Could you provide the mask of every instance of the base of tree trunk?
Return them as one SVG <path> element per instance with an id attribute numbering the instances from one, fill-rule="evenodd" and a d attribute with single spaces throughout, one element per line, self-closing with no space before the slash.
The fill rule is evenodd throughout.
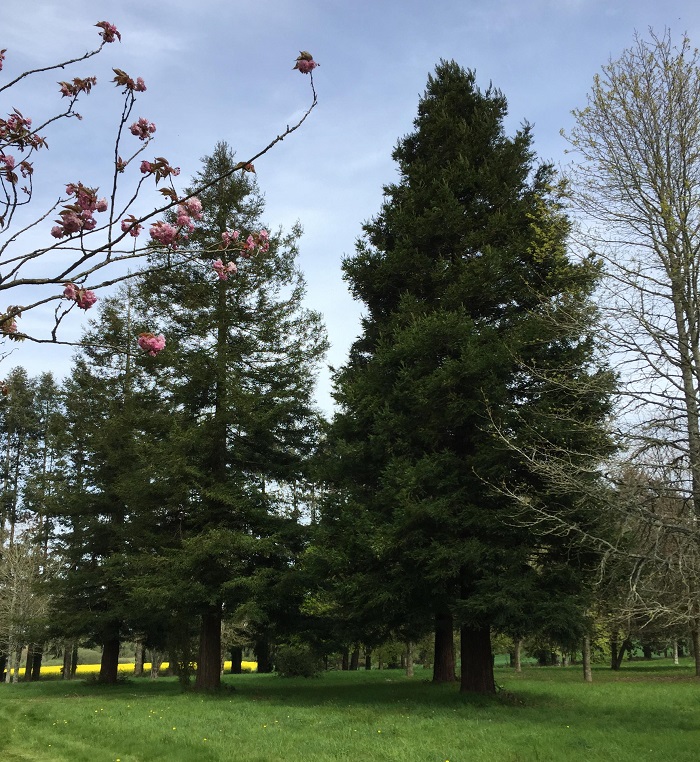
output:
<path id="1" fill-rule="evenodd" d="M 230 650 L 231 663 L 230 674 L 242 674 L 242 669 L 243 651 L 242 647 L 231 647 Z"/>
<path id="2" fill-rule="evenodd" d="M 120 640 L 118 636 L 114 636 L 105 641 L 103 645 L 99 676 L 99 682 L 107 684 L 116 684 L 118 679 L 118 669 L 120 645 Z"/>
<path id="3" fill-rule="evenodd" d="M 493 658 L 489 628 L 473 628 L 464 625 L 461 629 L 461 669 L 460 692 L 466 692 L 484 694 L 495 694 L 495 684 L 493 668 Z"/>
<path id="4" fill-rule="evenodd" d="M 218 609 L 202 614 L 200 626 L 199 648 L 195 683 L 194 690 L 199 691 L 218 691 L 221 686 L 221 613 Z"/>

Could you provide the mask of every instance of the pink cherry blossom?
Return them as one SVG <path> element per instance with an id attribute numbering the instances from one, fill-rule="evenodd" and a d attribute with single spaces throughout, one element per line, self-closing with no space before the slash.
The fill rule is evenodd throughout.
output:
<path id="1" fill-rule="evenodd" d="M 139 335 L 138 342 L 139 347 L 149 354 L 151 356 L 155 356 L 164 349 L 166 344 L 164 336 L 161 334 L 157 336 L 151 333 L 143 333 Z"/>
<path id="2" fill-rule="evenodd" d="M 0 49 L 0 71 L 2 70 L 3 66 L 3 62 L 5 58 L 6 49 L 2 49 L 1 51 Z"/>
<path id="3" fill-rule="evenodd" d="M 223 263 L 221 259 L 218 259 L 213 262 L 213 268 L 216 272 L 220 280 L 224 281 L 228 280 L 229 275 L 238 271 L 235 262 L 231 261 L 225 264 Z"/>
<path id="4" fill-rule="evenodd" d="M 130 132 L 135 136 L 144 141 L 148 139 L 156 130 L 155 124 L 142 117 L 130 126 Z"/>
<path id="5" fill-rule="evenodd" d="M 104 42 L 109 43 L 113 42 L 116 37 L 121 42 L 121 35 L 114 25 L 105 21 L 101 21 L 94 25 L 104 30 L 98 34 L 103 38 Z"/>
<path id="6" fill-rule="evenodd" d="M 159 221 L 152 224 L 149 232 L 152 239 L 164 245 L 169 246 L 176 247 L 176 241 L 178 233 L 177 229 L 168 223 L 161 221 Z"/>
<path id="7" fill-rule="evenodd" d="M 227 248 L 234 242 L 238 240 L 240 234 L 238 230 L 231 231 L 226 231 L 221 235 L 222 239 L 223 247 Z"/>
<path id="8" fill-rule="evenodd" d="M 98 299 L 93 291 L 84 289 L 80 289 L 77 294 L 75 299 L 77 306 L 81 309 L 86 310 L 92 307 Z"/>
<path id="9" fill-rule="evenodd" d="M 134 216 L 132 214 L 127 218 L 121 221 L 121 228 L 123 232 L 127 232 L 134 238 L 138 236 L 143 229 Z"/>
<path id="10" fill-rule="evenodd" d="M 69 282 L 64 284 L 64 288 L 63 295 L 67 298 L 71 300 L 75 300 L 77 295 L 78 289 L 73 283 Z"/>
<path id="11" fill-rule="evenodd" d="M 187 211 L 190 216 L 197 220 L 201 220 L 203 215 L 203 211 L 201 201 L 196 197 L 192 197 L 183 202 L 183 205 Z"/>
<path id="12" fill-rule="evenodd" d="M 151 163 L 145 160 L 144 159 L 141 163 L 140 168 L 141 173 L 146 174 L 150 173 L 153 171 Z"/>
<path id="13" fill-rule="evenodd" d="M 307 51 L 301 51 L 299 56 L 296 60 L 294 68 L 304 74 L 310 74 L 319 64 L 313 60 L 312 55 Z"/>
<path id="14" fill-rule="evenodd" d="M 76 286 L 73 282 L 66 282 L 64 286 L 63 296 L 68 299 L 75 302 L 80 309 L 86 310 L 90 308 L 99 300 L 93 291 Z"/>

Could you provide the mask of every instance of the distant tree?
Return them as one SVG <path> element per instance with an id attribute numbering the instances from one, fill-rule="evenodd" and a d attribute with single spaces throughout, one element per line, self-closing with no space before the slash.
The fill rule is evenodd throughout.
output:
<path id="1" fill-rule="evenodd" d="M 479 91 L 474 75 L 452 62 L 440 62 L 420 101 L 414 131 L 399 141 L 393 155 L 399 166 L 399 182 L 386 187 L 381 213 L 366 225 L 356 253 L 342 265 L 354 296 L 366 305 L 363 329 L 336 381 L 339 410 L 332 434 L 343 457 L 339 481 L 368 511 L 367 539 L 374 554 L 374 585 L 366 586 L 369 597 L 389 599 L 388 613 L 399 614 L 391 601 L 398 600 L 406 618 L 434 616 L 451 642 L 452 616 L 459 623 L 461 638 L 461 690 L 488 693 L 495 691 L 489 630 L 527 623 L 529 627 L 559 630 L 560 637 L 581 636 L 585 586 L 577 566 L 586 560 L 561 537 L 539 533 L 513 520 L 513 507 L 500 486 L 526 488 L 529 498 L 576 515 L 578 522 L 591 521 L 592 506 L 576 504 L 573 494 L 554 493 L 532 472 L 515 447 L 506 446 L 495 432 L 503 432 L 526 448 L 531 441 L 547 442 L 551 451 L 594 453 L 609 447 L 602 422 L 609 411 L 610 376 L 597 368 L 591 295 L 598 273 L 594 261 L 572 262 L 565 249 L 569 230 L 552 167 L 536 164 L 528 125 L 509 138 L 503 133 L 506 99 L 496 90 Z"/>

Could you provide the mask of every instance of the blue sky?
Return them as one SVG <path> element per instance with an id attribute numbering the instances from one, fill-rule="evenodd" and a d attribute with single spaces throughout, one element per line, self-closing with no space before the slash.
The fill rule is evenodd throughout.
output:
<path id="1" fill-rule="evenodd" d="M 4 77 L 12 72 L 49 64 L 93 47 L 99 40 L 94 22 L 107 19 L 121 30 L 123 42 L 107 47 L 101 57 L 78 67 L 71 76 L 96 73 L 101 81 L 81 110 L 85 118 L 59 131 L 50 146 L 51 179 L 47 197 L 56 197 L 67 180 L 76 179 L 98 186 L 116 119 L 109 105 L 116 102 L 108 82 L 112 66 L 145 79 L 148 89 L 138 104 L 139 114 L 158 124 L 153 150 L 181 167 L 183 181 L 190 177 L 218 140 L 226 140 L 242 159 L 254 154 L 303 113 L 310 101 L 307 78 L 291 70 L 299 50 L 310 50 L 321 65 L 314 75 L 320 103 L 305 126 L 255 163 L 259 184 L 267 199 L 266 219 L 273 229 L 299 220 L 304 228 L 300 261 L 308 282 L 308 305 L 323 313 L 332 345 L 327 362 L 339 366 L 358 332 L 361 306 L 353 302 L 341 277 L 341 258 L 352 253 L 363 222 L 379 210 L 383 185 L 396 179 L 391 152 L 398 138 L 409 132 L 427 76 L 442 57 L 475 70 L 482 89 L 491 83 L 505 94 L 510 105 L 506 130 L 511 133 L 525 120 L 534 125 L 535 148 L 542 159 L 565 163 L 566 144 L 559 131 L 571 127 L 571 109 L 583 106 L 596 71 L 632 44 L 635 31 L 646 37 L 651 26 L 658 34 L 668 27 L 676 41 L 685 32 L 700 46 L 700 4 L 686 0 L 444 0 L 431 1 L 259 0 L 256 4 L 234 0 L 142 2 L 28 0 L 0 5 L 0 48 L 8 48 Z M 70 350 L 23 343 L 5 363 L 5 369 L 21 363 L 34 375 L 49 369 L 60 376 L 69 369 Z M 28 115 L 45 108 L 55 89 L 38 82 L 4 96 L 3 114 L 16 107 Z M 319 405 L 331 410 L 329 375 L 325 370 L 319 382 Z M 38 311 L 23 318 L 23 328 L 37 327 L 48 316 Z M 77 336 L 80 327 L 78 315 L 63 336 Z"/>

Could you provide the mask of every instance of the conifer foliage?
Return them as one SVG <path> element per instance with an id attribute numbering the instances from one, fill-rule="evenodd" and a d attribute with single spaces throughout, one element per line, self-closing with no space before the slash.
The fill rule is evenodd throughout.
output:
<path id="1" fill-rule="evenodd" d="M 583 590 L 575 559 L 556 538 L 534 534 L 525 522 L 513 520 L 513 503 L 505 494 L 517 490 L 590 520 L 588 508 L 576 507 L 574 495 L 554 494 L 519 459 L 518 448 L 536 445 L 569 452 L 574 464 L 609 446 L 602 424 L 607 412 L 611 377 L 597 366 L 593 327 L 595 314 L 588 301 L 598 274 L 594 261 L 573 262 L 566 252 L 569 224 L 561 209 L 559 188 L 552 166 L 536 163 L 529 125 L 508 138 L 503 127 L 508 105 L 500 91 L 478 89 L 474 73 L 444 60 L 430 77 L 411 133 L 400 140 L 393 154 L 399 170 L 399 181 L 386 187 L 381 212 L 366 224 L 355 254 L 344 262 L 345 280 L 366 309 L 362 333 L 336 378 L 339 409 L 330 438 L 342 460 L 335 477 L 350 502 L 364 506 L 374 557 L 376 585 L 363 588 L 379 599 L 395 619 L 415 620 L 418 610 L 426 621 L 455 617 L 461 628 L 463 691 L 493 692 L 490 629 L 560 628 L 559 636 L 577 637 L 574 613 Z"/>

